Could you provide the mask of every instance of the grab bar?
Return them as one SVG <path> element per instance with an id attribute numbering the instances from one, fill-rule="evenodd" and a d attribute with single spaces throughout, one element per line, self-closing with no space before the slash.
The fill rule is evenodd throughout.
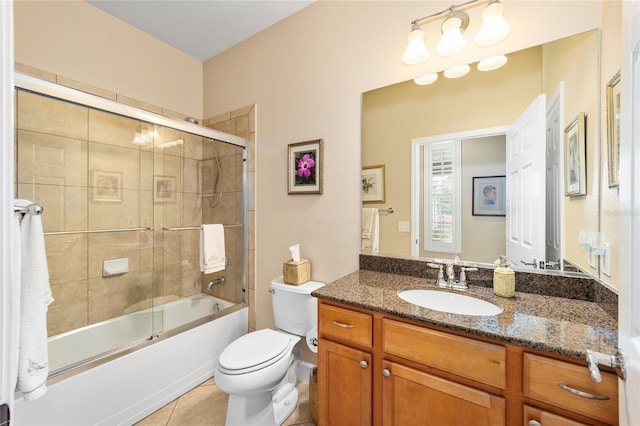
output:
<path id="1" fill-rule="evenodd" d="M 89 230 L 65 231 L 44 232 L 44 235 L 58 235 L 79 234 L 102 233 L 115 232 L 120 232 L 143 231 L 153 231 L 154 228 L 150 227 L 139 227 L 135 228 L 125 228 L 111 229 Z"/>

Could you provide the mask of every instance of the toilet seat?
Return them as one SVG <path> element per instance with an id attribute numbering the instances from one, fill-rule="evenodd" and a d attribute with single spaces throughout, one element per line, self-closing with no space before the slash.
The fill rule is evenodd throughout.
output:
<path id="1" fill-rule="evenodd" d="M 269 329 L 263 329 L 242 336 L 230 344 L 221 354 L 219 360 L 218 370 L 226 374 L 233 375 L 237 375 L 244 374 L 268 367 L 281 359 L 291 353 L 291 348 L 296 342 L 292 337 L 280 332 Z"/>

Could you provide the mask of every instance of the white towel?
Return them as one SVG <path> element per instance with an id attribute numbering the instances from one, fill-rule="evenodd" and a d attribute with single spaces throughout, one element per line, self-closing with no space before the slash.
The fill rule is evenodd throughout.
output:
<path id="1" fill-rule="evenodd" d="M 370 228 L 369 237 L 364 237 L 364 224 L 363 227 L 363 235 L 361 239 L 361 249 L 363 252 L 374 253 L 378 253 L 379 247 L 379 213 L 378 209 L 363 209 L 363 220 L 365 215 L 364 210 L 372 210 L 371 215 L 371 224 Z"/>
<path id="2" fill-rule="evenodd" d="M 204 224 L 201 226 L 200 241 L 200 270 L 206 274 L 220 271 L 225 269 L 225 254 L 224 227 L 220 224 Z"/>
<path id="3" fill-rule="evenodd" d="M 371 238 L 371 232 L 373 224 L 374 212 L 377 212 L 377 209 L 373 208 L 362 208 L 362 233 L 361 238 L 367 239 Z"/>
<path id="4" fill-rule="evenodd" d="M 20 310 L 20 328 L 17 389 L 22 392 L 25 401 L 32 401 L 43 395 L 46 391 L 46 380 L 49 372 L 48 361 L 47 320 L 46 316 L 48 306 L 53 300 L 49 282 L 49 278 L 41 217 L 37 215 L 25 214 L 20 224 L 21 243 Z"/>

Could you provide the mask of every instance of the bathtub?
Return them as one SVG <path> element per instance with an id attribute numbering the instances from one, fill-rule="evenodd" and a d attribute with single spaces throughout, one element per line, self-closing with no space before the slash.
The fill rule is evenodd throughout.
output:
<path id="1" fill-rule="evenodd" d="M 48 381 L 48 392 L 36 401 L 26 402 L 18 395 L 15 402 L 12 422 L 13 426 L 60 425 L 128 425 L 138 421 L 214 375 L 219 355 L 226 346 L 240 336 L 247 333 L 248 319 L 248 308 L 203 294 L 165 303 L 162 310 L 144 310 L 52 337 L 49 342 L 50 371 L 54 372 L 62 367 L 77 364 L 89 358 L 99 358 L 101 354 L 130 343 L 133 329 L 142 342 L 139 349 L 129 348 L 126 354 L 107 361 L 97 361 L 95 366 L 82 367 Z M 166 337 L 161 333 L 156 340 L 149 342 L 151 314 L 155 323 L 162 321 L 164 331 L 183 326 L 215 311 L 228 310 L 215 319 Z M 126 329 L 127 340 L 121 340 Z"/>
<path id="2" fill-rule="evenodd" d="M 134 312 L 128 313 L 119 317 L 53 336 L 48 341 L 49 365 L 49 371 L 54 374 L 61 369 L 78 364 L 126 346 L 148 340 L 154 333 L 152 329 L 152 324 L 159 330 L 171 330 L 209 315 L 234 306 L 234 303 L 205 294 L 200 293 L 191 297 L 180 299 L 176 296 L 169 296 L 174 300 L 163 304 L 162 308 L 137 310 L 133 307 Z"/>

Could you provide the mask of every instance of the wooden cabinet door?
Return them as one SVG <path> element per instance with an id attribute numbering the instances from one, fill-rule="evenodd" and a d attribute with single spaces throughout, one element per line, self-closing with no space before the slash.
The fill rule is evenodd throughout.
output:
<path id="1" fill-rule="evenodd" d="M 372 357 L 369 353 L 320 338 L 318 352 L 319 419 L 319 426 L 370 426 L 372 419 L 372 382 L 371 365 Z"/>
<path id="2" fill-rule="evenodd" d="M 423 425 L 446 426 L 472 425 L 477 426 L 501 426 L 505 424 L 505 400 L 492 394 L 459 384 L 395 363 L 383 360 L 383 378 L 382 382 L 383 402 L 383 426 Z"/>
<path id="3" fill-rule="evenodd" d="M 524 420 L 523 425 L 526 426 L 586 426 L 586 424 L 578 422 L 574 420 L 543 410 L 526 405 L 524 407 Z"/>

